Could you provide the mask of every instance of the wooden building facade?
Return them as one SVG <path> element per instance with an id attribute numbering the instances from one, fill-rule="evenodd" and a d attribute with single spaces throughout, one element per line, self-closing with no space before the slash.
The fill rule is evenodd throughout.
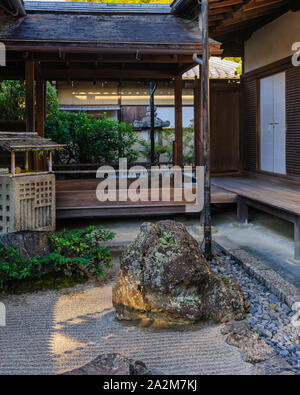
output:
<path id="1" fill-rule="evenodd" d="M 300 87 L 300 63 L 299 59 L 300 37 L 300 4 L 298 0 L 211 0 L 209 4 L 209 32 L 211 37 L 221 42 L 224 56 L 242 56 L 244 63 L 244 71 L 241 82 L 242 87 L 241 128 L 240 150 L 241 154 L 241 177 L 225 177 L 213 180 L 213 184 L 237 195 L 237 208 L 239 221 L 248 222 L 248 205 L 293 223 L 294 227 L 295 248 L 294 255 L 296 263 L 300 263 Z M 196 19 L 202 5 L 200 0 L 175 0 L 172 5 L 174 14 L 191 19 Z"/>
<path id="2" fill-rule="evenodd" d="M 248 219 L 248 206 L 252 206 L 292 222 L 295 230 L 295 261 L 300 262 L 300 158 L 299 154 L 300 118 L 300 68 L 292 64 L 292 43 L 300 41 L 299 29 L 300 7 L 298 0 L 209 0 L 209 55 L 238 56 L 244 57 L 244 66 L 242 103 L 235 117 L 227 106 L 229 102 L 239 102 L 240 92 L 233 92 L 232 88 L 217 87 L 216 94 L 211 96 L 211 108 L 212 169 L 224 176 L 213 180 L 212 203 L 237 202 L 238 218 L 245 223 Z M 44 81 L 127 81 L 174 81 L 175 119 L 175 133 L 174 152 L 175 164 L 182 165 L 183 136 L 182 131 L 182 75 L 195 66 L 192 54 L 202 54 L 201 34 L 198 20 L 202 1 L 194 0 L 175 0 L 171 6 L 165 5 L 125 4 L 112 6 L 107 3 L 87 5 L 77 3 L 25 2 L 26 18 L 20 18 L 5 14 L 0 17 L 0 41 L 5 44 L 7 51 L 7 66 L 0 68 L 0 79 L 26 79 L 27 132 L 36 132 L 43 137 L 44 113 Z M 121 213 L 135 213 L 141 210 L 148 213 L 182 212 L 184 203 L 159 205 L 153 203 L 109 208 L 95 205 L 95 185 L 88 187 L 78 183 L 58 185 L 58 201 L 61 217 L 91 215 L 109 215 Z M 203 138 L 201 131 L 201 86 L 196 83 L 194 89 L 195 148 L 196 164 L 202 164 Z M 231 135 L 225 127 L 225 118 L 232 122 Z M 230 169 L 241 177 L 228 177 Z M 214 113 L 214 108 L 220 107 L 220 102 L 224 104 L 222 110 Z M 80 190 L 74 207 L 74 192 Z"/>
<path id="3" fill-rule="evenodd" d="M 272 175 L 287 179 L 300 181 L 300 67 L 293 64 L 292 59 L 296 52 L 292 50 L 293 44 L 300 41 L 300 11 L 296 12 L 289 11 L 269 24 L 256 31 L 245 43 L 245 73 L 243 77 L 243 81 L 245 112 L 245 125 L 244 168 L 248 171 Z M 257 49 L 259 47 L 269 48 L 268 52 Z"/>

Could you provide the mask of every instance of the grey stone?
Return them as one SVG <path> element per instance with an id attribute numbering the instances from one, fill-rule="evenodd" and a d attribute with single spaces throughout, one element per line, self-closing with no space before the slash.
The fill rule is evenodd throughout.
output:
<path id="1" fill-rule="evenodd" d="M 77 369 L 67 372 L 63 373 L 62 375 L 151 375 L 151 372 L 147 368 L 144 363 L 130 359 L 124 357 L 119 354 L 103 354 L 105 355 L 100 355 L 95 359 L 89 363 Z"/>
<path id="2" fill-rule="evenodd" d="M 259 336 L 258 334 L 250 330 L 246 330 L 238 333 L 234 332 L 229 334 L 226 339 L 226 343 L 233 346 L 241 348 L 250 340 L 258 340 Z"/>
<path id="3" fill-rule="evenodd" d="M 18 249 L 19 252 L 22 259 L 32 259 L 35 255 L 45 256 L 50 253 L 49 240 L 49 236 L 50 232 L 30 231 L 20 231 L 22 232 L 8 233 L 4 234 L 0 234 L 0 242 L 6 248 L 13 246 Z"/>
<path id="4" fill-rule="evenodd" d="M 256 370 L 258 375 L 294 375 L 293 371 L 290 364 L 289 364 L 281 357 L 277 355 L 268 360 L 260 363 L 256 364 Z"/>
<path id="5" fill-rule="evenodd" d="M 273 348 L 267 344 L 264 340 L 259 340 L 251 338 L 244 342 L 242 349 L 244 358 L 247 362 L 254 364 L 267 360 L 274 356 L 275 356 L 275 352 Z"/>
<path id="6" fill-rule="evenodd" d="M 250 327 L 248 323 L 244 320 L 245 321 L 231 321 L 224 324 L 221 329 L 221 333 L 224 335 L 226 335 L 233 332 L 236 333 L 245 333 L 245 332 L 250 330 Z"/>

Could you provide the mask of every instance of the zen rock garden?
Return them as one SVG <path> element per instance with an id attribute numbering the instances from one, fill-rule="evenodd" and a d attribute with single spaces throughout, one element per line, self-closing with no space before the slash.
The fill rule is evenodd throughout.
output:
<path id="1" fill-rule="evenodd" d="M 299 372 L 299 339 L 296 329 L 289 325 L 284 329 L 282 324 L 287 322 L 292 313 L 288 307 L 282 303 L 254 279 L 224 257 L 224 262 L 214 260 L 208 263 L 198 243 L 188 232 L 184 225 L 171 221 L 161 221 L 157 223 L 144 223 L 141 227 L 139 235 L 123 254 L 118 279 L 113 288 L 113 302 L 117 319 L 126 321 L 142 319 L 161 320 L 184 325 L 206 320 L 212 320 L 223 324 L 221 332 L 226 338 L 226 344 L 240 348 L 244 360 L 256 366 L 256 373 L 263 375 L 292 375 Z M 271 311 L 270 315 L 264 314 L 264 309 L 268 306 Z"/>

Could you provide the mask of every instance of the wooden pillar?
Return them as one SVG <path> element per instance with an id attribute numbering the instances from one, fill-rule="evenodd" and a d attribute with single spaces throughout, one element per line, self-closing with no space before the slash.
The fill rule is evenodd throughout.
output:
<path id="1" fill-rule="evenodd" d="M 44 131 L 45 111 L 45 87 L 44 80 L 38 74 L 36 84 L 36 108 L 37 128 L 37 132 L 40 137 L 44 137 Z"/>
<path id="2" fill-rule="evenodd" d="M 118 101 L 119 109 L 117 113 L 118 121 L 121 122 L 122 122 L 122 84 L 121 79 L 118 83 L 117 91 L 118 97 Z"/>
<path id="3" fill-rule="evenodd" d="M 237 202 L 237 216 L 238 222 L 245 224 L 249 223 L 248 222 L 248 206 L 244 199 L 240 197 L 238 197 Z"/>
<path id="4" fill-rule="evenodd" d="M 25 65 L 25 70 L 26 92 L 26 132 L 35 132 L 35 111 L 34 106 L 35 102 L 34 85 L 35 76 L 34 78 L 35 72 L 35 65 L 33 59 L 27 59 Z"/>
<path id="5" fill-rule="evenodd" d="M 175 146 L 176 151 L 175 156 L 175 162 L 174 160 L 175 165 L 182 166 L 183 164 L 183 138 L 182 115 L 182 76 L 180 75 L 175 77 L 175 143 L 176 141 Z"/>
<path id="6" fill-rule="evenodd" d="M 36 88 L 36 120 L 37 134 L 41 137 L 45 137 L 44 125 L 45 119 L 45 98 L 46 94 L 45 89 L 45 82 L 38 73 L 37 75 Z M 39 157 L 38 153 L 35 153 L 35 170 L 46 170 L 46 156 L 44 153 L 42 157 Z"/>
<path id="7" fill-rule="evenodd" d="M 294 233 L 295 251 L 294 256 L 295 260 L 300 262 L 300 216 L 297 216 L 294 225 Z"/>
<path id="8" fill-rule="evenodd" d="M 25 152 L 25 169 L 27 173 L 29 170 L 29 152 L 27 152 L 29 151 Z"/>
<path id="9" fill-rule="evenodd" d="M 51 174 L 53 170 L 53 154 L 51 150 L 49 153 L 49 166 L 48 170 Z"/>
<path id="10" fill-rule="evenodd" d="M 210 97 L 209 95 L 210 91 L 209 84 L 209 56 L 208 23 L 208 0 L 202 0 L 201 3 L 202 29 L 202 43 L 203 47 L 202 54 L 203 63 L 202 61 L 203 70 L 202 74 L 203 94 L 203 130 L 204 152 L 204 210 L 205 214 L 204 229 L 205 256 L 209 261 L 212 257 L 212 238 L 211 215 L 211 177 L 210 170 L 211 172 L 210 159 Z"/>
<path id="11" fill-rule="evenodd" d="M 14 177 L 15 175 L 15 170 L 16 169 L 15 162 L 15 152 L 11 152 L 11 173 Z"/>
<path id="12" fill-rule="evenodd" d="M 204 163 L 203 158 L 203 138 L 202 121 L 201 123 L 202 115 L 202 94 L 201 83 L 202 79 L 201 72 L 202 69 L 199 65 L 199 79 L 195 79 L 194 86 L 194 140 L 195 162 L 195 166 L 203 166 Z"/>
<path id="13" fill-rule="evenodd" d="M 151 157 L 150 161 L 152 166 L 156 161 L 155 160 L 155 114 L 154 95 L 157 87 L 155 83 L 154 82 L 150 82 L 150 118 L 151 122 L 150 131 L 150 135 L 151 153 Z"/>

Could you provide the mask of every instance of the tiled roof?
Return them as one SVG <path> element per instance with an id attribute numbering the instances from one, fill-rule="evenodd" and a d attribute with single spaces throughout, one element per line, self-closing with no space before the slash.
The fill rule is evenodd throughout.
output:
<path id="1" fill-rule="evenodd" d="M 56 149 L 60 149 L 65 147 L 65 145 L 58 144 L 49 139 L 41 138 L 35 133 L 22 133 L 4 132 L 0 132 L 0 148 L 9 151 L 13 152 L 24 151 L 51 151 Z"/>
<path id="2" fill-rule="evenodd" d="M 196 46 L 201 44 L 201 33 L 196 22 L 186 21 L 169 14 L 146 14 L 136 13 L 125 15 L 117 13 L 109 15 L 105 13 L 97 14 L 73 14 L 40 12 L 32 14 L 21 20 L 5 16 L 0 17 L 0 40 L 5 41 L 15 41 L 20 42 L 24 41 L 47 42 L 112 43 L 116 44 L 121 43 L 155 44 L 186 45 L 188 44 Z M 213 39 L 209 43 L 218 44 Z"/>
<path id="3" fill-rule="evenodd" d="M 28 13 L 39 12 L 48 12 L 85 13 L 132 13 L 162 14 L 170 14 L 171 9 L 169 4 L 145 4 L 115 3 L 95 3 L 79 2 L 51 1 L 25 1 L 25 8 Z"/>
<path id="4" fill-rule="evenodd" d="M 240 77 L 236 73 L 238 66 L 239 68 L 239 63 L 223 59 L 216 57 L 211 57 L 210 60 L 209 70 L 211 79 L 237 79 Z M 199 67 L 195 67 L 184 74 L 182 78 L 189 79 L 199 77 Z"/>

